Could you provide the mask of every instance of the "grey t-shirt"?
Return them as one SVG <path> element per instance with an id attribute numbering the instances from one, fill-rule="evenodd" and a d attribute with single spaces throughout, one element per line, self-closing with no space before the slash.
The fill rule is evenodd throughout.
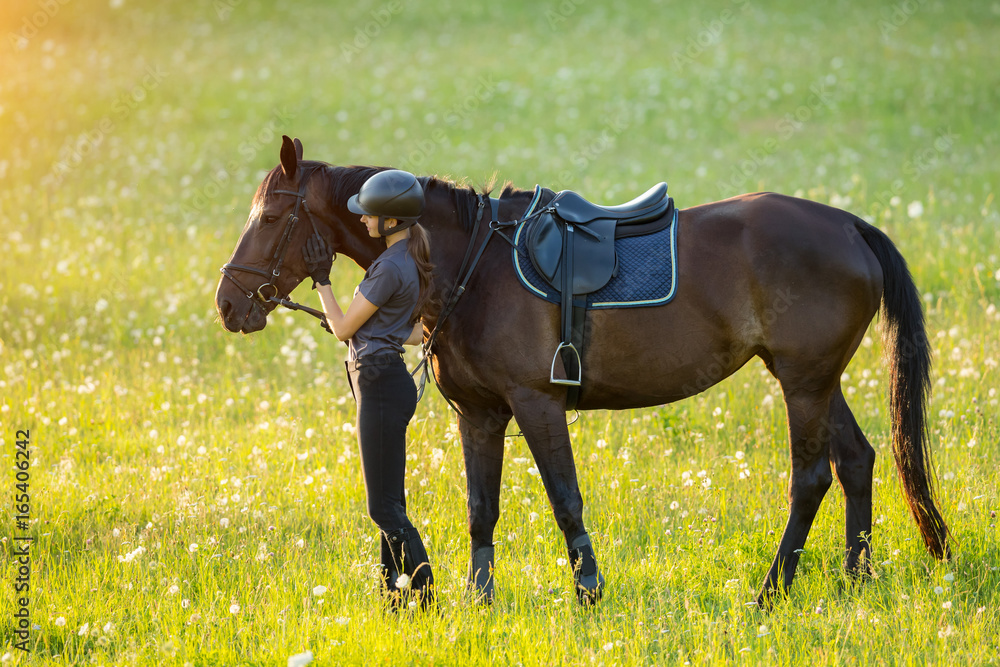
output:
<path id="1" fill-rule="evenodd" d="M 403 240 L 387 248 L 366 271 L 365 277 L 356 289 L 355 294 L 361 294 L 378 309 L 358 330 L 350 340 L 350 359 L 354 361 L 362 357 L 389 352 L 404 352 L 403 344 L 412 332 L 413 326 L 409 321 L 419 296 L 419 276 L 415 262 L 408 252 L 408 240 Z"/>

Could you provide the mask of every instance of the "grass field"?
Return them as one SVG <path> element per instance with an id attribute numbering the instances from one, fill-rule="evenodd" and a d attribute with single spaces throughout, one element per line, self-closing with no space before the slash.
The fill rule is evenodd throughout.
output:
<path id="1" fill-rule="evenodd" d="M 993 664 L 1000 662 L 1000 552 L 995 515 L 999 509 L 1000 214 L 995 197 L 1000 179 L 1000 4 L 994 2 L 796 3 L 783 0 L 623 3 L 595 0 L 490 3 L 338 2 L 277 3 L 260 0 L 5 0 L 0 11 L 0 413 L 4 454 L 0 660 L 3 664 L 284 665 L 290 656 L 311 650 L 316 665 Z M 844 502 L 836 485 L 819 512 L 789 597 L 766 614 L 748 606 L 784 529 L 789 464 L 783 403 L 776 383 L 757 360 L 718 386 L 683 403 L 643 411 L 586 413 L 571 427 L 591 535 L 608 583 L 605 600 L 592 611 L 576 605 L 562 541 L 524 441 L 508 439 L 497 549 L 497 600 L 491 608 L 476 607 L 463 592 L 468 555 L 463 464 L 454 418 L 435 389 L 427 392 L 410 427 L 409 506 L 429 544 L 440 587 L 441 611 L 385 616 L 375 603 L 376 532 L 367 516 L 353 429 L 354 407 L 342 368 L 345 351 L 304 314 L 275 313 L 264 332 L 243 338 L 223 332 L 212 304 L 219 272 L 240 234 L 256 184 L 276 164 L 281 133 L 303 138 L 306 157 L 341 164 L 381 164 L 484 183 L 494 171 L 519 185 L 574 189 L 603 204 L 621 202 L 666 179 L 681 208 L 758 189 L 796 194 L 853 211 L 887 231 L 907 258 L 924 299 L 934 357 L 930 428 L 943 511 L 957 540 L 953 561 L 939 564 L 926 553 L 901 497 L 888 439 L 886 380 L 876 323 L 844 377 L 846 398 L 879 454 L 875 476 L 875 578 L 858 587 L 840 572 Z M 15 525 L 16 440 L 21 429 L 30 431 L 30 528 Z M 20 596 L 30 594 L 30 654 L 15 648 Z M 345 260 L 335 264 L 335 292 L 347 296 L 362 273 Z M 14 593 L 23 571 L 14 552 L 32 536 L 29 592 Z M 318 307 L 306 286 L 296 296 Z"/>

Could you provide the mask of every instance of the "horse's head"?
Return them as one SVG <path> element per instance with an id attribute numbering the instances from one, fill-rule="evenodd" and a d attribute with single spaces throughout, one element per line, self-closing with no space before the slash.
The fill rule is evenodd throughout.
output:
<path id="1" fill-rule="evenodd" d="M 280 154 L 280 164 L 269 172 L 257 189 L 244 230 L 229 261 L 222 269 L 223 275 L 216 291 L 216 306 L 226 331 L 248 333 L 264 329 L 268 315 L 277 305 L 275 299 L 283 299 L 308 276 L 302 254 L 305 241 L 315 231 L 325 237 L 335 252 L 346 255 L 366 269 L 382 249 L 380 241 L 369 237 L 359 217 L 347 211 L 345 193 L 340 193 L 329 173 L 333 168 L 323 162 L 302 161 L 303 150 L 301 141 L 284 136 Z"/>

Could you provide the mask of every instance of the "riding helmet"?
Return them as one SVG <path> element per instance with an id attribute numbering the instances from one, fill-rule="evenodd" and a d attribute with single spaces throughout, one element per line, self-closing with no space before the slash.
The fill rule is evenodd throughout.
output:
<path id="1" fill-rule="evenodd" d="M 347 205 L 350 211 L 359 215 L 379 216 L 379 232 L 382 236 L 400 231 L 414 224 L 424 209 L 424 195 L 421 185 L 413 174 L 399 170 L 386 170 L 378 173 L 369 178 L 362 186 L 358 194 L 351 197 Z M 402 223 L 387 231 L 384 226 L 384 218 L 395 218 Z"/>

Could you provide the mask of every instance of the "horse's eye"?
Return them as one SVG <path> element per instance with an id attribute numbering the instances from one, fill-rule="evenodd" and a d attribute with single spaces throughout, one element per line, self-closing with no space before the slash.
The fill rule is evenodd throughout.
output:
<path id="1" fill-rule="evenodd" d="M 273 223 L 277 220 L 277 216 L 273 215 L 263 215 L 262 219 L 264 223 L 269 225 Z"/>

